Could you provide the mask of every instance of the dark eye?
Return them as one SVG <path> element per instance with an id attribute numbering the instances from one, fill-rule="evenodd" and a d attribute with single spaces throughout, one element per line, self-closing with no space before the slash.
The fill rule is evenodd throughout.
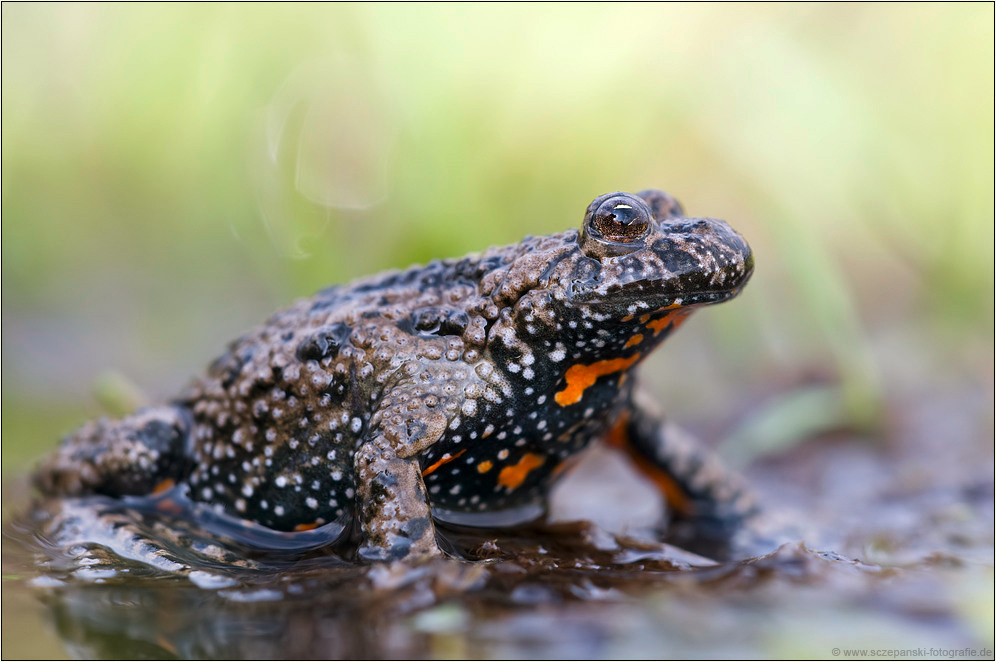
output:
<path id="1" fill-rule="evenodd" d="M 651 213 L 645 202 L 638 197 L 627 194 L 619 193 L 606 196 L 593 202 L 589 209 L 587 224 L 594 235 L 614 242 L 629 243 L 642 238 L 647 232 L 650 226 Z"/>

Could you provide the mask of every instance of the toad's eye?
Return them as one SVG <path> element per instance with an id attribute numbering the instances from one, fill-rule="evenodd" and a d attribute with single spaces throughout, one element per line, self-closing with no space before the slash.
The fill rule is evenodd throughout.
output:
<path id="1" fill-rule="evenodd" d="M 649 231 L 652 214 L 645 201 L 633 195 L 622 193 L 613 193 L 598 198 L 588 208 L 585 220 L 585 233 L 598 240 L 622 244 L 630 244 L 643 238 Z"/>
<path id="2" fill-rule="evenodd" d="M 613 198 L 603 203 L 593 214 L 592 223 L 599 233 L 607 238 L 625 243 L 643 235 L 649 226 L 649 214 L 644 205 L 635 206 L 631 200 Z"/>

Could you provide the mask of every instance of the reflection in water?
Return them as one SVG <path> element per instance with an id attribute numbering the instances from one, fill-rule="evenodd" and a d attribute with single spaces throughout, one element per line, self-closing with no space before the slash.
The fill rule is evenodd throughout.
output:
<path id="1" fill-rule="evenodd" d="M 274 590 L 245 588 L 211 592 L 177 580 L 158 583 L 80 586 L 50 593 L 46 601 L 60 634 L 74 656 L 89 658 L 215 658 L 300 659 L 311 658 L 418 657 L 416 651 L 425 649 L 425 644 L 414 639 L 403 641 L 383 636 L 384 618 L 375 609 L 328 601 L 336 592 L 295 597 Z M 329 587 L 314 585 L 307 590 L 322 591 Z M 292 585 L 303 592 L 302 584 Z"/>
<path id="2" fill-rule="evenodd" d="M 39 590 L 69 651 L 77 657 L 340 658 L 417 658 L 450 655 L 488 655 L 494 644 L 507 645 L 519 636 L 502 632 L 503 622 L 525 636 L 524 645 L 536 634 L 516 620 L 524 608 L 617 600 L 647 581 L 662 581 L 675 572 L 713 563 L 661 544 L 614 538 L 587 525 L 560 525 L 500 539 L 483 531 L 451 531 L 447 542 L 454 553 L 477 562 L 439 560 L 415 567 L 400 565 L 356 566 L 323 550 L 266 552 L 237 540 L 200 529 L 189 520 L 174 520 L 124 507 L 112 499 L 92 498 L 38 504 L 30 521 L 14 527 L 14 541 L 46 571 L 31 583 Z M 598 648 L 608 635 L 599 629 L 586 626 L 573 631 L 563 650 Z"/>
<path id="3" fill-rule="evenodd" d="M 321 549 L 305 552 L 263 553 L 233 539 L 211 538 L 188 522 L 156 520 L 146 513 L 126 526 L 123 511 L 97 499 L 40 504 L 30 521 L 7 527 L 7 560 L 24 572 L 35 563 L 45 574 L 21 585 L 39 594 L 69 654 L 82 658 L 381 658 L 654 657 L 771 655 L 771 626 L 803 627 L 805 619 L 824 618 L 851 629 L 850 619 L 869 617 L 869 608 L 909 622 L 923 617 L 923 602 L 904 603 L 884 597 L 904 575 L 794 543 L 755 559 L 718 564 L 653 541 L 610 535 L 586 523 L 551 525 L 514 534 L 454 529 L 446 533 L 451 550 L 475 562 L 439 560 L 415 567 L 395 565 L 355 566 Z M 975 640 L 951 614 L 951 605 L 934 604 L 930 631 L 935 643 Z M 86 517 L 90 543 L 79 540 Z"/>
<path id="4" fill-rule="evenodd" d="M 836 563 L 874 575 L 876 569 L 790 547 L 769 558 L 719 565 L 663 544 L 611 536 L 587 524 L 563 524 L 499 537 L 469 530 L 450 531 L 447 539 L 453 551 L 478 563 L 440 560 L 416 567 L 400 565 L 355 566 L 323 551 L 265 554 L 232 539 L 213 538 L 184 521 L 156 521 L 146 513 L 124 512 L 110 500 L 94 499 L 41 504 L 33 516 L 41 521 L 41 531 L 18 525 L 14 538 L 40 561 L 47 574 L 33 581 L 70 653 L 80 658 L 392 658 L 526 656 L 583 657 L 609 655 L 634 619 L 633 599 L 651 590 L 697 583 L 706 586 L 745 586 L 782 567 L 792 567 L 791 574 L 828 572 Z"/>

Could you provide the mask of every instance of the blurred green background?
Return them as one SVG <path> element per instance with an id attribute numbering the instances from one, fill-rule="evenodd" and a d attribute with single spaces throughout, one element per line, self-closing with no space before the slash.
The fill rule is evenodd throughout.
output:
<path id="1" fill-rule="evenodd" d="M 167 398 L 218 354 L 226 342 L 292 299 L 352 277 L 577 226 L 588 201 L 603 192 L 659 187 L 676 194 L 691 214 L 725 218 L 749 239 L 758 257 L 756 277 L 740 299 L 696 316 L 647 367 L 648 376 L 676 418 L 695 427 L 741 462 L 820 431 L 847 426 L 880 440 L 907 392 L 979 393 L 991 400 L 993 373 L 993 4 L 699 5 L 4 5 L 2 11 L 2 343 L 3 473 L 21 473 L 71 427 L 124 400 Z"/>

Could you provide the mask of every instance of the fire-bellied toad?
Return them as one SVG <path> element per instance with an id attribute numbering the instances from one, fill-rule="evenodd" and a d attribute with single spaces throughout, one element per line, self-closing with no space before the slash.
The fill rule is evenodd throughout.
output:
<path id="1" fill-rule="evenodd" d="M 358 532 L 360 558 L 378 560 L 439 554 L 433 520 L 461 525 L 508 526 L 534 519 L 544 512 L 544 497 L 574 454 L 602 438 L 622 448 L 663 489 L 674 515 L 696 527 L 732 532 L 751 511 L 750 499 L 737 479 L 719 469 L 714 460 L 675 435 L 636 391 L 632 373 L 642 360 L 697 307 L 735 297 L 753 272 L 753 256 L 746 241 L 721 220 L 685 217 L 679 204 L 664 192 L 601 195 L 588 206 L 581 228 L 468 255 L 362 279 L 299 301 L 233 343 L 187 391 L 168 405 L 145 408 L 121 420 L 100 419 L 77 430 L 42 466 L 35 481 L 47 495 L 155 495 L 167 490 L 233 530 L 246 526 L 281 540 L 321 532 L 327 542 Z"/>

